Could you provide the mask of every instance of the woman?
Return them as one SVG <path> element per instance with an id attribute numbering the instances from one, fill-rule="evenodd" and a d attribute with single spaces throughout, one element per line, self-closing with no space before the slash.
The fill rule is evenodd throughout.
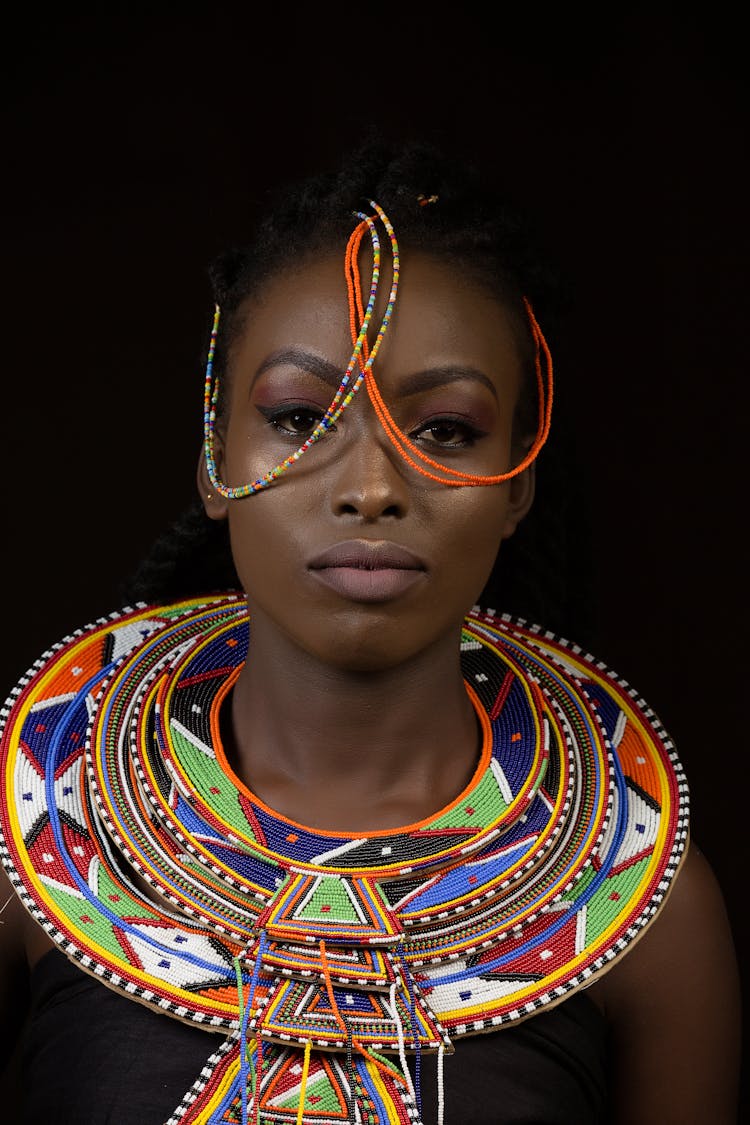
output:
<path id="1" fill-rule="evenodd" d="M 553 634 L 475 605 L 535 497 L 535 460 L 547 441 L 552 407 L 552 362 L 539 321 L 543 287 L 524 232 L 469 173 L 419 145 L 394 155 L 376 146 L 356 152 L 338 174 L 315 179 L 274 207 L 250 249 L 230 252 L 213 269 L 216 311 L 205 381 L 204 442 L 197 471 L 201 507 L 162 541 L 129 588 L 127 607 L 47 652 L 8 698 L 3 727 L 3 949 L 7 994 L 26 970 L 32 983 L 19 1120 L 132 1123 L 385 1121 L 494 1122 L 734 1122 L 739 1049 L 736 962 L 720 889 L 689 835 L 687 787 L 676 752 L 649 707 L 611 672 Z"/>

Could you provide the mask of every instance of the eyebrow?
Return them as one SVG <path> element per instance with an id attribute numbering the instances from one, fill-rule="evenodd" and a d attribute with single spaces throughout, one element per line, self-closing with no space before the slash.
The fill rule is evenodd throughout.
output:
<path id="1" fill-rule="evenodd" d="M 482 371 L 472 366 L 458 365 L 445 365 L 413 372 L 403 377 L 399 383 L 399 393 L 406 396 L 430 390 L 445 384 L 465 380 L 474 381 L 486 386 L 496 398 L 497 391 L 491 379 Z M 313 375 L 331 386 L 334 390 L 339 388 L 344 372 L 337 365 L 314 353 L 294 347 L 275 350 L 266 357 L 258 367 L 252 380 L 251 387 L 266 370 L 279 365 L 288 364 Z"/>

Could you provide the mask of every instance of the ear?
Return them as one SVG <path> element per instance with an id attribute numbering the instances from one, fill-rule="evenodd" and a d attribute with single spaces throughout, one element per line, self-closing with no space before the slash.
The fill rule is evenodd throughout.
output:
<path id="1" fill-rule="evenodd" d="M 502 539 L 510 538 L 523 518 L 528 514 L 533 502 L 535 493 L 536 471 L 536 462 L 534 461 L 520 473 L 510 479 L 509 484 L 510 489 L 509 504 L 502 532 Z"/>
<path id="2" fill-rule="evenodd" d="M 198 461 L 197 472 L 197 485 L 200 498 L 207 516 L 215 521 L 227 519 L 228 511 L 228 501 L 224 496 L 217 492 L 211 481 L 205 459 L 205 447 L 202 445 Z M 219 440 L 215 437 L 214 444 L 214 454 L 217 467 L 220 466 L 224 453 Z"/>

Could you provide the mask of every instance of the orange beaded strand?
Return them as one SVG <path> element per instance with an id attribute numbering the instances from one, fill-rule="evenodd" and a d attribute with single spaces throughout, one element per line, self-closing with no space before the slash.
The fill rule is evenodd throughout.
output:
<path id="1" fill-rule="evenodd" d="M 458 487 L 499 484 L 523 472 L 535 459 L 547 439 L 550 430 L 553 395 L 553 365 L 550 351 L 528 299 L 523 297 L 535 345 L 535 370 L 538 400 L 538 426 L 534 441 L 524 457 L 513 469 L 505 473 L 491 475 L 473 474 L 444 465 L 429 456 L 399 429 L 384 401 L 374 376 L 371 359 L 366 369 L 361 367 L 368 395 L 383 429 L 401 457 L 419 473 L 441 484 Z M 353 339 L 357 337 L 356 324 L 362 321 L 363 313 L 359 272 L 356 256 L 347 255 L 347 265 L 351 272 L 347 277 L 349 298 L 350 324 Z M 409 453 L 415 454 L 423 462 L 449 476 L 440 476 L 419 464 Z M 542 374 L 541 353 L 544 354 L 547 373 L 546 385 Z M 367 340 L 361 349 L 367 359 Z"/>

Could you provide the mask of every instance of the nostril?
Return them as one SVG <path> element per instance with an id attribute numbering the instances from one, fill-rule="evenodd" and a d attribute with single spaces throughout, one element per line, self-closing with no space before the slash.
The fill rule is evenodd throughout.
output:
<path id="1" fill-rule="evenodd" d="M 401 506 L 395 503 L 383 506 L 373 505 L 363 499 L 362 503 L 350 502 L 344 502 L 337 505 L 336 510 L 337 514 L 347 516 L 356 516 L 364 519 L 391 517 L 397 518 L 401 515 L 403 510 Z"/>

